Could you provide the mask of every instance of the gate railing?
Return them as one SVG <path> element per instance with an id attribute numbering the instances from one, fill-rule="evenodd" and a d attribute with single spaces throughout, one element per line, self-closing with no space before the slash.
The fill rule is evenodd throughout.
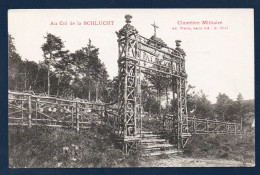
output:
<path id="1" fill-rule="evenodd" d="M 230 122 L 226 122 L 208 119 L 201 119 L 193 117 L 188 117 L 188 124 L 190 125 L 189 130 L 191 132 L 197 134 L 208 134 L 212 133 L 221 134 L 228 134 L 241 135 L 242 133 L 242 124 L 240 123 Z"/>
<path id="2" fill-rule="evenodd" d="M 188 128 L 185 129 L 180 132 L 180 135 L 195 134 L 209 134 L 213 133 L 218 134 L 228 134 L 241 135 L 243 131 L 242 127 L 242 123 L 232 122 L 227 122 L 215 120 L 198 118 L 194 117 L 187 117 L 188 123 Z M 172 131 L 173 130 L 181 124 L 178 120 L 177 116 L 171 115 L 164 115 L 163 118 L 163 125 L 164 130 Z"/>

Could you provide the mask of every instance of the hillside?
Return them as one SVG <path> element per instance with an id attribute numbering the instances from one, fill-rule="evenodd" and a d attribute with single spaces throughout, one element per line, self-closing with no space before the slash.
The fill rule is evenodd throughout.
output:
<path id="1" fill-rule="evenodd" d="M 128 156 L 123 154 L 121 150 L 114 140 L 116 137 L 110 132 L 110 128 L 106 126 L 93 124 L 88 130 L 81 130 L 78 134 L 74 130 L 58 128 L 40 127 L 36 126 L 29 129 L 27 127 L 19 126 L 9 126 L 9 168 L 79 168 L 102 167 L 131 167 L 139 165 L 137 155 Z"/>

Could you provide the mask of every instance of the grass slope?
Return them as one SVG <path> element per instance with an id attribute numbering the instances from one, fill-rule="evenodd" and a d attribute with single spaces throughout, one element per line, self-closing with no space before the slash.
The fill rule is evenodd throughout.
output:
<path id="1" fill-rule="evenodd" d="M 184 151 L 184 155 L 188 156 L 197 157 L 219 158 L 231 160 L 236 160 L 246 162 L 255 162 L 255 136 L 254 132 L 251 132 L 243 134 L 242 138 L 238 137 L 240 136 L 228 135 L 194 135 L 188 143 Z"/>
<path id="2" fill-rule="evenodd" d="M 112 134 L 109 127 L 102 125 L 98 125 L 92 124 L 91 128 L 87 130 L 82 130 L 78 133 L 71 129 L 54 128 L 46 127 L 36 127 L 28 128 L 20 126 L 9 126 L 9 168 L 53 168 L 57 167 L 62 168 L 76 168 L 99 167 L 132 167 L 138 165 L 138 154 L 129 156 L 123 155 L 121 149 L 118 149 L 118 145 L 115 145 L 115 135 Z"/>

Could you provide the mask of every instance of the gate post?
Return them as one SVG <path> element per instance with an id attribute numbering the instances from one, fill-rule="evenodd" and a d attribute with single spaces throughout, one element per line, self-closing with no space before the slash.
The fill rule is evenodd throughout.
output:
<path id="1" fill-rule="evenodd" d="M 178 140 L 180 140 L 182 147 L 183 148 L 187 142 L 189 135 L 188 137 L 189 131 L 188 120 L 187 105 L 186 92 L 187 76 L 185 68 L 185 52 L 180 48 L 181 44 L 180 46 L 181 41 L 180 40 L 176 40 L 176 48 L 175 50 L 177 51 L 180 58 L 179 62 L 176 66 L 179 77 L 177 78 L 176 79 L 177 88 L 176 89 L 178 105 Z"/>
<path id="2" fill-rule="evenodd" d="M 32 109 L 31 100 L 31 96 L 32 95 L 28 96 L 28 127 L 31 128 L 32 126 Z"/>
<path id="3" fill-rule="evenodd" d="M 130 24 L 132 16 L 130 15 L 125 15 L 126 23 L 123 28 L 116 32 L 118 37 L 119 56 L 118 60 L 119 74 L 119 85 L 118 108 L 118 113 L 119 121 L 117 124 L 116 128 L 119 128 L 119 135 L 124 142 L 127 136 L 136 136 L 138 126 L 141 127 L 141 123 L 138 119 L 139 117 L 141 121 L 141 115 L 138 109 L 141 100 L 138 89 L 140 69 L 138 66 L 138 35 L 137 36 L 138 31 Z M 125 142 L 125 151 L 129 151 L 130 147 Z"/>

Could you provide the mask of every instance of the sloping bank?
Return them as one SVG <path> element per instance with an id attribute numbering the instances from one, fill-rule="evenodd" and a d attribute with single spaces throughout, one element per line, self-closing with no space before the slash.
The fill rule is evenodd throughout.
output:
<path id="1" fill-rule="evenodd" d="M 45 127 L 36 127 L 29 128 L 21 126 L 9 126 L 9 168 L 45 168 L 58 167 L 75 168 L 98 167 L 121 167 L 138 166 L 139 154 L 129 156 L 125 156 L 115 143 L 115 136 L 110 132 L 110 128 L 104 125 L 100 125 L 92 124 L 90 128 L 86 130 L 81 130 L 78 134 L 72 129 L 55 128 Z"/>
<path id="2" fill-rule="evenodd" d="M 250 132 L 243 134 L 242 139 L 240 136 L 228 135 L 214 135 L 216 134 L 208 135 L 194 135 L 189 141 L 184 151 L 184 156 L 189 157 L 210 158 L 214 158 L 241 161 L 246 163 L 247 162 L 254 163 L 255 161 L 255 136 L 254 132 Z"/>

